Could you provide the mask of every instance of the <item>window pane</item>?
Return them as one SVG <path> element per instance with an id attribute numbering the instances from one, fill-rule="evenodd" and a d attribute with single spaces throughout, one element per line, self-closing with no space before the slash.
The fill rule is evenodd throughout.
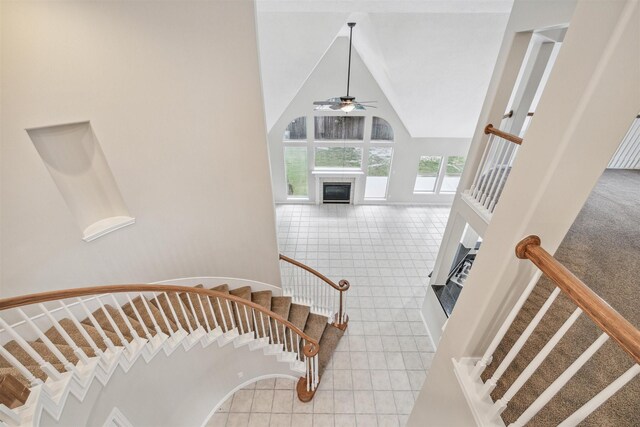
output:
<path id="1" fill-rule="evenodd" d="M 446 170 L 441 189 L 441 192 L 455 192 L 458 186 L 465 162 L 465 157 L 461 156 L 449 156 L 447 159 L 447 165 Z"/>
<path id="2" fill-rule="evenodd" d="M 371 140 L 386 141 L 393 141 L 393 130 L 387 121 L 381 118 L 377 117 L 373 117 L 372 128 Z"/>
<path id="3" fill-rule="evenodd" d="M 437 156 L 421 156 L 419 163 L 419 167 L 414 189 L 414 192 L 434 192 L 442 158 Z"/>
<path id="4" fill-rule="evenodd" d="M 362 149 L 355 147 L 317 147 L 315 151 L 315 167 L 341 168 L 360 168 L 362 161 Z"/>
<path id="5" fill-rule="evenodd" d="M 291 197 L 303 197 L 308 196 L 308 186 L 307 181 L 308 177 L 307 158 L 307 147 L 285 147 L 284 155 L 285 159 L 285 171 L 287 183 L 287 194 Z"/>
<path id="6" fill-rule="evenodd" d="M 315 116 L 315 140 L 363 140 L 364 120 L 364 116 Z"/>
<path id="7" fill-rule="evenodd" d="M 302 116 L 304 117 L 299 117 L 292 121 L 287 127 L 285 131 L 283 139 L 286 140 L 306 140 L 306 117 Z"/>
<path id="8" fill-rule="evenodd" d="M 375 198 L 382 199 L 386 198 L 387 192 L 387 187 L 392 155 L 392 148 L 388 147 L 372 147 L 369 152 L 367 174 L 364 198 Z"/>

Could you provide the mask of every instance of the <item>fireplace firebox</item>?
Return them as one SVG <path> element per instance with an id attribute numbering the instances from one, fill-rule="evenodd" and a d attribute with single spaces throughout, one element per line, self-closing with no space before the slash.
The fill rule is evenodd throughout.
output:
<path id="1" fill-rule="evenodd" d="M 323 182 L 323 203 L 342 203 L 349 204 L 351 201 L 351 188 L 352 184 L 348 182 Z"/>

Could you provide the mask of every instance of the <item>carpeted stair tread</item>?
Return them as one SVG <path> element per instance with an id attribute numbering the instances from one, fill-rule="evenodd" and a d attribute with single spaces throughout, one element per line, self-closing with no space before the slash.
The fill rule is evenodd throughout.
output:
<path id="1" fill-rule="evenodd" d="M 215 297 L 209 297 L 211 304 L 213 308 L 217 324 L 222 328 L 225 332 L 233 328 L 232 316 L 230 311 L 231 305 L 227 300 Z M 223 284 L 209 289 L 226 295 L 229 295 L 229 288 L 227 284 Z"/>
<path id="2" fill-rule="evenodd" d="M 194 329 L 197 327 L 195 319 L 188 309 L 183 306 L 181 299 L 174 293 L 165 293 L 159 295 L 155 298 L 151 299 L 151 303 L 159 309 L 163 310 L 167 318 L 173 321 L 176 325 L 180 325 L 186 332 L 190 331 L 189 326 L 190 326 Z"/>
<path id="3" fill-rule="evenodd" d="M 276 297 L 272 297 L 271 306 L 271 311 L 279 315 L 284 319 L 288 319 L 290 312 L 292 304 L 292 297 L 274 296 Z M 273 334 L 272 339 L 273 343 L 283 343 L 285 340 L 284 332 L 285 332 L 283 325 L 275 322 L 275 320 L 271 319 L 271 330 Z"/>
<path id="4" fill-rule="evenodd" d="M 14 340 L 4 344 L 4 348 L 10 353 L 26 368 L 35 376 L 43 380 L 46 380 L 47 376 L 40 368 L 40 364 L 34 359 Z M 66 370 L 62 364 L 62 363 L 49 352 L 46 357 L 42 357 L 49 363 L 59 372 L 65 372 Z M 13 366 L 5 359 L 0 356 L 0 367 L 8 368 Z"/>
<path id="5" fill-rule="evenodd" d="M 272 291 L 268 290 L 262 291 L 251 292 L 251 301 L 267 309 L 267 310 L 271 310 Z"/>
<path id="6" fill-rule="evenodd" d="M 91 346 L 77 328 L 72 320 L 66 318 L 59 321 L 60 326 L 64 329 L 71 338 L 79 347 L 83 348 L 87 347 L 91 348 Z M 98 330 L 89 324 L 81 323 L 81 324 L 89 336 L 95 343 L 98 348 L 104 351 L 107 347 Z M 54 344 L 66 344 L 65 339 L 53 326 L 44 333 Z M 108 331 L 104 331 L 105 335 L 115 344 L 120 341 L 115 333 Z"/>
<path id="7" fill-rule="evenodd" d="M 252 292 L 251 297 L 251 301 L 263 307 L 268 310 L 271 310 L 272 291 L 268 290 Z M 265 319 L 265 316 L 260 316 L 257 312 L 255 315 L 255 320 L 257 325 L 258 333 L 258 337 L 264 337 L 268 336 L 268 319 Z"/>
<path id="8" fill-rule="evenodd" d="M 167 316 L 167 321 L 166 323 L 158 308 L 147 299 L 145 305 L 140 295 L 132 300 L 133 306 L 129 303 L 122 306 L 124 313 L 131 318 L 137 319 L 137 317 L 133 307 L 136 309 L 142 320 L 147 327 L 151 335 L 154 336 L 157 332 L 153 320 L 154 320 L 160 330 L 165 334 L 170 335 L 170 329 L 176 332 L 177 326 Z M 169 326 L 166 326 L 168 321 Z"/>
<path id="9" fill-rule="evenodd" d="M 328 324 L 328 318 L 324 316 L 314 313 L 310 313 L 307 319 L 306 324 L 304 328 L 304 333 L 319 342 L 322 337 L 324 331 Z"/>
<path id="10" fill-rule="evenodd" d="M 328 366 L 334 352 L 338 345 L 340 340 L 344 334 L 344 331 L 332 325 L 327 325 L 319 342 L 320 346 L 319 357 L 319 374 L 322 375 L 326 368 Z"/>
<path id="11" fill-rule="evenodd" d="M 310 309 L 308 306 L 292 303 L 290 309 L 288 316 L 288 320 L 295 326 L 304 331 L 307 320 L 310 315 Z"/>
<path id="12" fill-rule="evenodd" d="M 35 341 L 30 343 L 31 345 L 44 359 L 53 364 L 64 362 L 58 359 L 53 352 L 46 344 L 40 341 Z M 56 345 L 57 348 L 68 361 L 75 365 L 78 363 L 79 359 L 70 346 L 66 345 Z"/>
<path id="13" fill-rule="evenodd" d="M 180 297 L 185 307 L 189 309 L 193 308 L 193 312 L 195 313 L 195 317 L 201 327 L 207 329 L 207 324 L 211 330 L 215 328 L 214 314 L 211 312 L 211 308 L 208 297 L 203 295 L 182 293 Z M 193 287 L 195 288 L 202 289 L 204 285 L 200 284 Z"/>
<path id="14" fill-rule="evenodd" d="M 13 367 L 0 367 L 0 376 L 9 375 L 13 377 L 25 386 L 25 387 L 30 388 L 30 384 L 28 380 L 23 376 L 17 368 Z"/>
<path id="15" fill-rule="evenodd" d="M 290 310 L 292 303 L 292 298 L 290 297 L 276 296 L 271 298 L 271 311 L 277 314 L 286 319 L 288 319 Z"/>
<path id="16" fill-rule="evenodd" d="M 553 256 L 636 327 L 640 324 L 640 313 L 638 309 L 637 284 L 640 268 L 637 257 L 640 250 L 640 229 L 638 217 L 638 201 L 640 197 L 640 171 L 606 169 Z M 633 365 L 633 361 L 611 338 L 583 366 L 551 399 L 527 425 L 546 426 L 557 425 Z M 535 399 L 595 341 L 602 332 L 584 313 L 566 333 L 539 367 L 513 398 L 501 416 L 505 424 L 513 423 Z M 577 307 L 562 292 L 550 308 L 504 374 L 491 394 L 494 400 L 501 398 L 529 363 Z M 579 426 L 640 426 L 640 375 L 628 383 L 581 422 Z M 493 355 L 493 360 L 481 377 L 485 381 L 493 374 L 510 349 L 555 287 L 554 283 L 543 276 L 536 285 Z"/>
<path id="17" fill-rule="evenodd" d="M 240 325 L 244 333 L 250 333 L 253 329 L 253 325 L 252 310 L 248 307 L 241 304 L 233 304 L 234 308 L 236 323 Z M 245 286 L 239 288 L 233 289 L 228 292 L 232 295 L 245 300 L 251 301 L 251 286 Z"/>
<path id="18" fill-rule="evenodd" d="M 108 304 L 104 306 L 105 311 L 101 308 L 96 309 L 92 314 L 97 322 L 105 331 L 109 331 L 117 334 L 116 328 L 119 330 L 126 340 L 130 342 L 133 338 L 133 335 L 124 318 L 116 308 Z M 144 331 L 141 325 L 134 319 L 127 316 L 128 320 L 132 327 L 138 334 L 140 336 L 144 337 Z M 94 323 L 88 318 L 82 321 L 82 323 L 90 325 Z M 114 326 L 107 316 L 107 312 L 115 324 L 115 328 Z M 121 345 L 119 340 L 117 345 Z"/>

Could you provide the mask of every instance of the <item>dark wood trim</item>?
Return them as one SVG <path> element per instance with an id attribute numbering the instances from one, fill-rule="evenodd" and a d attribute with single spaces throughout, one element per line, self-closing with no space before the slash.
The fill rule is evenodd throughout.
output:
<path id="1" fill-rule="evenodd" d="M 536 236 L 528 236 L 518 243 L 516 247 L 516 257 L 523 259 L 529 259 L 547 276 L 586 314 L 591 318 L 596 325 L 618 343 L 622 349 L 632 357 L 636 363 L 640 363 L 640 330 L 636 329 L 633 325 L 551 255 L 540 246 L 540 238 Z"/>
<path id="2" fill-rule="evenodd" d="M 484 133 L 487 134 L 492 134 L 516 144 L 521 145 L 523 141 L 523 139 L 519 137 L 500 130 L 495 128 L 492 124 L 488 124 L 485 128 Z"/>
<path id="3" fill-rule="evenodd" d="M 314 269 L 300 262 L 286 256 L 280 253 L 279 258 L 281 260 L 287 262 L 296 266 L 303 269 L 319 278 L 323 281 L 331 286 L 338 291 L 343 292 L 349 289 L 350 285 L 348 281 L 343 279 L 339 281 L 339 284 L 336 284 L 331 280 L 325 276 Z"/>

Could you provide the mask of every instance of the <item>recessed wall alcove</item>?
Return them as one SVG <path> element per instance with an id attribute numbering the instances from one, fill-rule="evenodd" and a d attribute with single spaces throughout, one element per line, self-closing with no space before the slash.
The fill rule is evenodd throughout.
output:
<path id="1" fill-rule="evenodd" d="M 61 194 L 83 233 L 83 240 L 88 242 L 113 231 L 134 223 L 135 219 L 129 213 L 90 122 L 86 121 L 52 126 L 32 128 L 26 130 Z"/>

